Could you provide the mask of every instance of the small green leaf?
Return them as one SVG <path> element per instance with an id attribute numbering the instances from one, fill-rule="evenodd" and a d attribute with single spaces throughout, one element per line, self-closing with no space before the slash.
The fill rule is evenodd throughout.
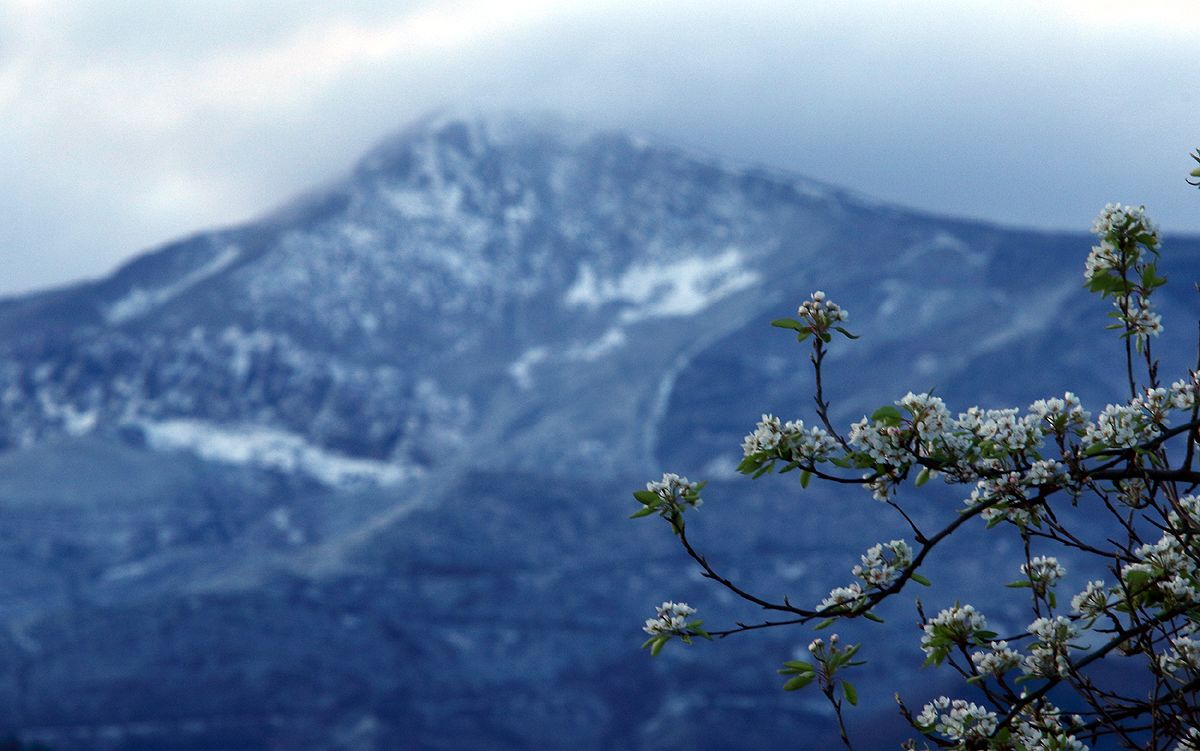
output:
<path id="1" fill-rule="evenodd" d="M 790 329 L 798 331 L 807 330 L 805 324 L 790 318 L 775 319 L 771 323 L 772 326 L 780 328 Z"/>
<path id="2" fill-rule="evenodd" d="M 834 328 L 840 333 L 852 340 L 860 338 L 858 335 L 855 335 L 842 327 L 839 326 Z"/>
<path id="3" fill-rule="evenodd" d="M 924 586 L 931 586 L 930 580 L 924 576 L 918 573 L 913 573 L 910 578 L 915 582 Z"/>
<path id="4" fill-rule="evenodd" d="M 1011 582 L 1005 585 L 1006 587 L 1011 588 L 1028 588 L 1032 586 L 1030 582 L 1024 580 L 1022 581 L 1017 581 Z"/>
<path id="5" fill-rule="evenodd" d="M 919 488 L 928 482 L 931 476 L 931 470 L 925 466 L 917 476 L 915 480 L 915 486 Z"/>
<path id="6" fill-rule="evenodd" d="M 663 647 L 667 642 L 670 639 L 666 637 L 658 637 L 650 647 L 651 656 L 657 656 L 661 651 Z"/>
<path id="7" fill-rule="evenodd" d="M 652 514 L 656 512 L 655 508 L 645 507 L 627 517 L 632 519 L 641 518 Z"/>
<path id="8" fill-rule="evenodd" d="M 846 698 L 852 706 L 857 706 L 858 700 L 856 689 L 849 681 L 843 680 L 841 684 L 843 692 Z"/>
<path id="9" fill-rule="evenodd" d="M 819 623 L 815 626 L 815 630 L 821 630 L 826 628 L 834 623 L 838 619 L 830 617 L 824 620 Z"/>
<path id="10" fill-rule="evenodd" d="M 809 672 L 813 672 L 814 668 L 810 663 L 803 661 L 784 661 L 784 668 L 778 671 L 782 674 L 791 674 Z"/>
<path id="11" fill-rule="evenodd" d="M 867 619 L 879 623 L 885 623 L 884 619 L 870 612 L 867 612 L 862 615 Z"/>
<path id="12" fill-rule="evenodd" d="M 800 483 L 802 488 L 807 488 L 809 485 L 812 477 L 812 473 L 808 470 L 804 470 L 800 476 Z"/>
<path id="13" fill-rule="evenodd" d="M 897 408 L 889 405 L 881 407 L 871 414 L 871 421 L 880 422 L 889 425 L 900 425 L 903 419 L 901 414 Z"/>
<path id="14" fill-rule="evenodd" d="M 786 691 L 794 691 L 809 685 L 815 678 L 815 673 L 810 672 L 797 675 L 786 682 L 782 688 Z"/>

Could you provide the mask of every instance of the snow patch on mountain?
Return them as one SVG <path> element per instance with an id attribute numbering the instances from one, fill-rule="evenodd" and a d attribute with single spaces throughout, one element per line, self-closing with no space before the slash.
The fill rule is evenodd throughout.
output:
<path id="1" fill-rule="evenodd" d="M 572 346 L 565 353 L 565 358 L 570 361 L 593 362 L 625 345 L 627 338 L 624 329 L 617 327 L 611 327 L 597 340 Z"/>
<path id="2" fill-rule="evenodd" d="M 521 389 L 527 390 L 533 387 L 532 368 L 547 359 L 549 353 L 545 347 L 534 347 L 526 351 L 515 361 L 508 366 L 507 371 Z"/>
<path id="3" fill-rule="evenodd" d="M 174 282 L 165 286 L 154 289 L 134 287 L 124 296 L 105 308 L 104 313 L 105 320 L 110 324 L 119 324 L 141 316 L 169 301 L 196 284 L 220 272 L 234 262 L 240 255 L 240 249 L 236 246 L 231 245 L 226 247 L 208 263 L 184 275 Z"/>
<path id="4" fill-rule="evenodd" d="M 631 306 L 621 313 L 621 320 L 627 323 L 649 318 L 693 315 L 707 308 L 719 300 L 758 281 L 761 275 L 744 267 L 744 257 L 737 248 L 729 248 L 718 256 L 706 257 L 693 256 L 670 263 L 632 265 L 617 278 L 600 279 L 589 264 L 581 264 L 576 280 L 566 292 L 563 299 L 565 305 L 593 310 L 607 304 L 616 303 Z"/>
<path id="5" fill-rule="evenodd" d="M 422 473 L 419 468 L 390 462 L 350 457 L 326 450 L 307 441 L 303 436 L 282 430 L 252 425 L 230 426 L 190 419 L 139 422 L 150 446 L 159 450 L 189 451 L 206 460 L 251 466 L 294 474 L 307 475 L 329 486 L 376 485 L 392 485 L 418 477 Z"/>

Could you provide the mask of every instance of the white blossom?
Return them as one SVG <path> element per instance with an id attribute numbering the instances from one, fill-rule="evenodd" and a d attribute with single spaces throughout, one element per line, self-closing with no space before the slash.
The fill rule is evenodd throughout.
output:
<path id="1" fill-rule="evenodd" d="M 833 609 L 841 610 L 844 606 L 852 610 L 860 603 L 864 595 L 864 591 L 859 583 L 855 582 L 847 586 L 834 588 L 830 593 L 817 607 L 818 612 Z"/>
<path id="2" fill-rule="evenodd" d="M 877 544 L 868 549 L 861 557 L 861 564 L 853 566 L 852 573 L 863 580 L 869 586 L 883 589 L 894 583 L 902 570 L 912 563 L 912 550 L 904 540 L 893 540 L 889 542 Z"/>
<path id="3" fill-rule="evenodd" d="M 647 482 L 646 489 L 658 495 L 668 506 L 672 506 L 681 504 L 697 508 L 702 505 L 702 499 L 694 495 L 699 485 L 691 482 L 686 478 L 674 473 L 664 473 L 660 481 Z"/>
<path id="4" fill-rule="evenodd" d="M 1055 557 L 1045 556 L 1034 557 L 1027 563 L 1020 566 L 1021 573 L 1027 576 L 1035 592 L 1043 595 L 1051 588 L 1065 575 L 1066 571 Z"/>
<path id="5" fill-rule="evenodd" d="M 1200 673 L 1200 641 L 1187 637 L 1177 637 L 1170 640 L 1171 647 L 1169 651 L 1158 656 L 1160 666 L 1166 673 L 1188 673 L 1193 674 Z"/>
<path id="6" fill-rule="evenodd" d="M 921 647 L 928 659 L 940 660 L 947 654 L 951 645 L 964 645 L 974 638 L 976 633 L 986 628 L 986 618 L 971 605 L 956 605 L 939 612 L 936 616 L 924 625 Z"/>
<path id="7" fill-rule="evenodd" d="M 1197 396 L 1200 386 L 1197 381 L 1197 375 L 1193 374 L 1191 378 L 1186 380 L 1176 380 L 1170 387 L 1170 397 L 1171 406 L 1178 410 L 1189 410 L 1194 408 L 1197 402 Z"/>
<path id="8" fill-rule="evenodd" d="M 1147 217 L 1144 205 L 1135 206 L 1116 203 L 1108 203 L 1092 223 L 1091 231 L 1103 240 L 1139 239 L 1144 236 L 1149 247 L 1157 247 L 1159 242 L 1157 225 Z"/>
<path id="9" fill-rule="evenodd" d="M 1001 675 L 1009 670 L 1017 668 L 1021 662 L 1021 655 L 1016 651 L 1008 646 L 1006 641 L 990 642 L 988 651 L 976 651 L 971 654 L 971 659 L 976 669 L 980 674 Z"/>
<path id="10" fill-rule="evenodd" d="M 987 739 L 998 725 L 997 715 L 983 707 L 961 699 L 950 699 L 942 695 L 926 705 L 915 719 L 916 723 L 923 731 L 938 733 L 955 742 Z"/>
<path id="11" fill-rule="evenodd" d="M 1043 617 L 1037 619 L 1029 625 L 1028 631 L 1039 640 L 1030 647 L 1030 655 L 1023 661 L 1022 670 L 1028 674 L 1042 677 L 1067 676 L 1069 672 L 1068 642 L 1079 634 L 1078 630 L 1070 620 L 1062 615 L 1051 619 Z"/>
<path id="12" fill-rule="evenodd" d="M 1162 332 L 1163 328 L 1160 314 L 1154 312 L 1153 307 L 1149 299 L 1141 295 L 1134 296 L 1118 296 L 1113 303 L 1130 330 L 1134 335 L 1143 340 L 1149 336 L 1157 336 Z"/>
<path id="13" fill-rule="evenodd" d="M 813 332 L 818 334 L 823 333 L 838 323 L 848 320 L 848 312 L 832 301 L 828 299 L 823 291 L 817 291 L 812 293 L 809 300 L 802 303 L 797 311 L 800 318 L 805 321 Z"/>
<path id="14" fill-rule="evenodd" d="M 1069 478 L 1065 466 L 1057 460 L 1046 459 L 1033 462 L 1022 479 L 1023 484 L 1030 487 L 1043 486 L 1062 486 L 1068 484 Z"/>
<path id="15" fill-rule="evenodd" d="M 993 410 L 983 410 L 978 407 L 972 407 L 958 416 L 956 427 L 971 433 L 979 440 L 991 443 L 995 448 L 1008 453 L 1018 453 L 1036 448 L 1041 445 L 1043 437 L 1043 418 L 1036 414 L 1021 416 L 1016 408 Z"/>
<path id="16" fill-rule="evenodd" d="M 1064 434 L 1069 427 L 1085 427 L 1090 417 L 1090 413 L 1083 409 L 1078 397 L 1073 392 L 1066 392 L 1063 398 L 1053 398 L 1035 401 L 1029 408 L 1029 413 L 1039 420 L 1048 423 L 1052 431 L 1059 434 Z"/>
<path id="17" fill-rule="evenodd" d="M 1123 405 L 1109 404 L 1105 408 L 1094 423 L 1090 423 L 1086 428 L 1084 439 L 1085 447 L 1101 446 L 1111 448 L 1131 448 L 1149 440 L 1156 434 L 1156 429 L 1139 405 Z"/>
<path id="18" fill-rule="evenodd" d="M 643 630 L 652 636 L 667 635 L 677 635 L 683 633 L 687 627 L 687 618 L 695 613 L 695 609 L 684 603 L 665 601 L 656 608 L 656 617 L 645 621 Z"/>
<path id="19" fill-rule="evenodd" d="M 779 418 L 765 413 L 756 426 L 755 430 L 745 436 L 742 443 L 743 453 L 747 457 L 762 453 L 777 453 L 790 460 L 803 459 L 813 463 L 825 460 L 838 449 L 838 443 L 827 431 L 817 425 L 807 429 L 802 420 L 793 420 L 782 424 Z"/>
<path id="20" fill-rule="evenodd" d="M 1083 591 L 1074 596 L 1071 601 L 1071 607 L 1074 612 L 1086 618 L 1097 618 L 1109 607 L 1109 594 L 1102 580 L 1095 580 L 1089 582 Z"/>

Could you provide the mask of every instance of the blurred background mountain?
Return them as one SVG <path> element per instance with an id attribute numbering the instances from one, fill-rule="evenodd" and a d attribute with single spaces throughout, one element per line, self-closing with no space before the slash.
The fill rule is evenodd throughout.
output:
<path id="1" fill-rule="evenodd" d="M 698 577 L 663 524 L 625 520 L 636 507 L 628 493 L 667 469 L 712 481 L 691 535 L 721 570 L 770 594 L 812 604 L 844 581 L 865 546 L 904 534 L 867 494 L 800 487 L 792 475 L 750 482 L 734 475 L 741 439 L 762 412 L 810 417 L 808 351 L 768 324 L 820 287 L 849 310 L 858 342 L 836 342 L 827 364 L 836 421 L 853 420 L 909 391 L 936 388 L 952 408 L 1017 406 L 1073 388 L 1094 412 L 1122 395 L 1119 340 L 1101 335 L 1106 307 L 1081 287 L 1087 235 L 1013 229 L 915 212 L 787 173 L 733 164 L 642 137 L 538 116 L 430 114 L 371 150 L 347 176 L 261 219 L 167 243 L 99 280 L 0 301 L 0 729 L 57 749 L 730 748 L 801 742 L 818 749 L 837 743 L 820 698 L 783 694 L 773 668 L 808 643 L 806 632 L 763 632 L 650 657 L 639 650 L 641 622 L 661 599 L 688 599 L 711 625 L 761 617 Z M 909 639 L 871 642 L 858 725 L 863 748 L 889 748 L 902 733 L 892 699 L 895 681 L 920 659 L 915 626 Z M 1161 269 L 1173 280 L 1161 297 L 1166 331 L 1156 343 L 1168 380 L 1190 364 L 1200 241 L 1168 236 Z M 1017 540 L 993 535 L 967 540 L 932 565 L 929 603 L 1014 577 Z M 947 518 L 962 500 L 940 490 L 915 508 L 920 518 Z M 978 602 L 1002 631 L 1024 623 L 1016 602 Z M 908 686 L 910 705 L 938 686 L 929 670 Z M 883 612 L 895 625 L 916 620 L 908 601 Z"/>

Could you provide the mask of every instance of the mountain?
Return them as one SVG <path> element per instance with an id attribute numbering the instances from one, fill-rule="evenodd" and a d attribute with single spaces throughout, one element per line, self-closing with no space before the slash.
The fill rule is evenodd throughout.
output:
<path id="1" fill-rule="evenodd" d="M 814 603 L 843 580 L 865 546 L 904 533 L 867 495 L 800 488 L 786 478 L 736 479 L 740 441 L 762 412 L 811 417 L 807 352 L 770 325 L 819 287 L 849 309 L 859 342 L 838 342 L 827 363 L 835 417 L 843 423 L 913 390 L 936 389 L 953 407 L 1022 405 L 1072 387 L 1094 411 L 1120 396 L 1119 341 L 1102 336 L 1105 307 L 1081 288 L 1087 236 L 1017 230 L 920 214 L 770 169 L 742 167 L 641 138 L 538 118 L 436 115 L 409 126 L 365 156 L 345 178 L 253 223 L 197 234 L 143 255 L 101 281 L 0 301 L 0 666 L 0 729 L 62 749 L 725 748 L 788 742 L 837 743 L 821 703 L 781 691 L 773 668 L 807 641 L 807 633 L 778 631 L 649 656 L 638 650 L 641 622 L 661 599 L 688 599 L 713 624 L 759 616 L 698 577 L 663 525 L 625 520 L 634 507 L 628 492 L 667 469 L 713 479 L 692 533 L 723 569 L 764 589 Z M 1163 294 L 1165 374 L 1188 366 L 1200 241 L 1169 238 L 1162 267 L 1175 282 Z M 1018 542 L 992 534 L 966 543 L 934 570 L 941 590 L 1013 578 L 996 563 L 1010 560 Z M 863 685 L 863 723 L 881 748 L 898 733 L 891 690 L 883 679 Z M 911 643 L 876 645 L 870 676 L 887 677 L 915 663 Z M 960 500 L 949 493 L 916 511 L 925 518 L 948 513 Z M 913 691 L 932 690 L 939 678 L 926 674 Z M 1021 617 L 998 603 L 994 621 Z M 896 606 L 895 619 L 912 620 L 911 605 Z"/>

